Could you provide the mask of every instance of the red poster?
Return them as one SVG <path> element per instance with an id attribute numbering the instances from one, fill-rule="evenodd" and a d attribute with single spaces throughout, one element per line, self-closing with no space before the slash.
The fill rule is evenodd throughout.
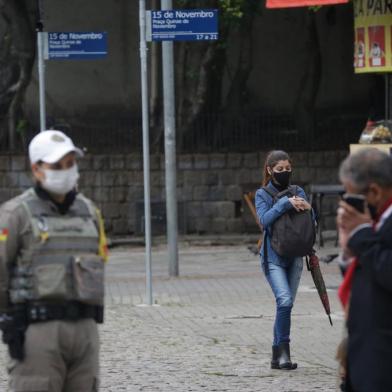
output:
<path id="1" fill-rule="evenodd" d="M 369 67 L 384 67 L 386 62 L 385 59 L 385 26 L 371 26 L 368 28 L 369 40 Z"/>
<path id="2" fill-rule="evenodd" d="M 288 8 L 293 7 L 314 6 L 328 5 L 335 4 L 339 4 L 348 3 L 348 0 L 267 0 L 266 5 L 267 8 Z"/>
<path id="3" fill-rule="evenodd" d="M 357 28 L 355 32 L 355 42 L 354 63 L 354 67 L 358 68 L 362 68 L 366 66 L 366 57 L 365 36 L 365 29 L 363 28 Z"/>

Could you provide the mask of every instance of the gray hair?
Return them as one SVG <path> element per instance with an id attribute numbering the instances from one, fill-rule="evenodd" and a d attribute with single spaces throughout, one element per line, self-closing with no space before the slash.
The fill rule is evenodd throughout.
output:
<path id="1" fill-rule="evenodd" d="M 341 164 L 339 174 L 341 181 L 350 181 L 360 191 L 365 191 L 371 183 L 375 183 L 384 188 L 392 187 L 392 156 L 373 148 L 366 148 L 347 157 Z"/>

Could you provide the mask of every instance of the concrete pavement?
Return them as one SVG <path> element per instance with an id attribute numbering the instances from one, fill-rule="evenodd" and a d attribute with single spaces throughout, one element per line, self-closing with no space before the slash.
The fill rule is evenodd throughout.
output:
<path id="1" fill-rule="evenodd" d="M 234 246 L 182 246 L 180 253 L 180 278 L 167 277 L 167 256 L 163 245 L 153 249 L 153 286 L 155 307 L 140 306 L 145 300 L 144 249 L 140 248 L 114 249 L 107 267 L 106 323 L 100 327 L 102 344 L 101 355 L 101 391 L 274 391 L 289 392 L 337 391 L 337 380 L 335 350 L 342 333 L 343 323 L 343 314 L 336 297 L 336 289 L 341 279 L 336 264 L 322 265 L 325 280 L 329 290 L 334 326 L 330 327 L 308 271 L 304 270 L 292 319 L 292 356 L 299 364 L 299 368 L 291 373 L 269 369 L 274 309 L 274 297 L 259 268 L 259 258 L 250 253 L 245 245 Z M 5 390 L 6 376 L 4 366 L 5 348 L 1 345 L 0 391 Z M 330 246 L 320 250 L 321 254 L 335 251 Z"/>

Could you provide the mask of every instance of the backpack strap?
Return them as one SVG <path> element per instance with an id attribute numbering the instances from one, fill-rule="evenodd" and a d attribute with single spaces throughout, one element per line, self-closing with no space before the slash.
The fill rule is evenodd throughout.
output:
<path id="1" fill-rule="evenodd" d="M 262 187 L 262 188 L 268 195 L 272 197 L 272 199 L 276 199 L 275 198 L 279 193 L 280 192 L 275 192 L 275 191 L 271 189 L 266 186 Z"/>
<path id="2" fill-rule="evenodd" d="M 262 187 L 263 190 L 270 196 L 271 196 L 274 202 L 274 203 L 279 199 L 284 196 L 289 195 L 293 195 L 293 196 L 298 194 L 298 189 L 299 187 L 295 185 L 291 185 L 293 186 L 290 186 L 286 189 L 280 192 L 277 192 L 272 189 L 271 189 L 266 186 Z"/>

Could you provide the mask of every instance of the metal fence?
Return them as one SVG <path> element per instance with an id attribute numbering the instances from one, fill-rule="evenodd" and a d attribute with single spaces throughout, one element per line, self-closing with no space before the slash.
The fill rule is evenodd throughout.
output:
<path id="1" fill-rule="evenodd" d="M 314 126 L 306 132 L 297 129 L 293 115 L 283 114 L 248 113 L 240 116 L 213 113 L 201 116 L 187 128 L 177 127 L 177 152 L 182 153 L 235 152 L 249 152 L 267 150 L 273 148 L 280 148 L 292 151 L 314 151 L 346 148 L 349 144 L 357 141 L 366 122 L 366 115 L 359 113 L 321 111 L 315 114 Z M 77 144 L 93 152 L 111 153 L 142 152 L 142 130 L 140 118 L 130 117 L 107 118 L 98 116 L 93 118 L 85 118 L 55 119 L 48 123 L 54 129 L 62 130 L 74 139 Z M 151 130 L 151 151 L 156 152 L 163 152 L 163 131 L 161 126 Z M 23 150 L 34 135 L 34 130 L 38 127 L 32 127 L 23 134 L 23 143 L 19 143 L 19 149 Z"/>

